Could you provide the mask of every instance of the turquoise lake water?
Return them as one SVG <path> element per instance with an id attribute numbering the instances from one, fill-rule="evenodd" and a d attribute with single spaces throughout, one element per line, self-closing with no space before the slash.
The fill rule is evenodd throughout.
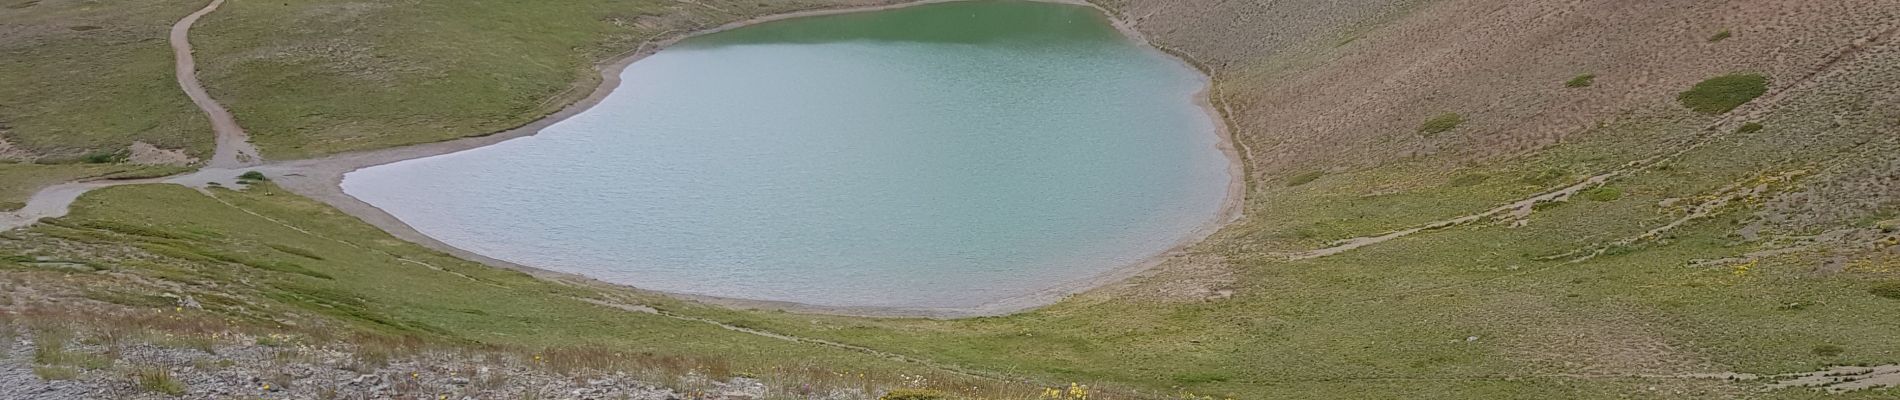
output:
<path id="1" fill-rule="evenodd" d="M 1122 36 L 1095 10 L 1080 6 L 1008 1 L 933 4 L 880 11 L 782 20 L 689 39 L 628 66 L 621 85 L 598 106 L 533 135 L 487 147 L 358 170 L 345 176 L 344 190 L 447 244 L 511 262 L 660 291 L 833 306 L 971 308 L 1089 279 L 1164 252 L 1218 218 L 1231 179 L 1213 121 L 1193 100 L 1203 81 L 1192 69 Z"/>

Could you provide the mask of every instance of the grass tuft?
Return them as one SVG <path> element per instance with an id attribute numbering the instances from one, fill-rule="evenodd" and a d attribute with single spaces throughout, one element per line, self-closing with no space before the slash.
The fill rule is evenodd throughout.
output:
<path id="1" fill-rule="evenodd" d="M 1480 173 L 1473 173 L 1458 176 L 1449 181 L 1448 186 L 1453 187 L 1466 187 L 1478 185 L 1488 180 L 1491 176 Z"/>
<path id="2" fill-rule="evenodd" d="M 35 366 L 32 370 L 36 376 L 46 381 L 73 380 L 77 379 L 81 372 L 72 368 L 57 366 Z"/>
<path id="3" fill-rule="evenodd" d="M 86 163 L 95 164 L 107 164 L 124 162 L 129 159 L 129 153 L 124 151 L 101 150 L 88 153 L 80 158 Z"/>
<path id="4" fill-rule="evenodd" d="M 259 181 L 267 181 L 269 180 L 267 176 L 258 171 L 246 171 L 237 177 L 242 180 Z"/>
<path id="5" fill-rule="evenodd" d="M 1460 114 L 1454 113 L 1443 113 L 1428 119 L 1422 123 L 1418 130 L 1420 134 L 1429 137 L 1452 130 L 1466 121 Z"/>
<path id="6" fill-rule="evenodd" d="M 1314 181 L 1324 176 L 1326 172 L 1320 171 L 1309 171 L 1293 175 L 1287 178 L 1285 185 L 1288 187 L 1293 187 L 1303 185 Z"/>
<path id="7" fill-rule="evenodd" d="M 1623 191 L 1618 188 L 1604 186 L 1583 191 L 1579 194 L 1585 199 L 1600 202 L 1606 202 L 1618 200 L 1623 196 Z"/>
<path id="8" fill-rule="evenodd" d="M 1563 86 L 1570 88 L 1580 88 L 1593 86 L 1596 75 L 1592 74 L 1581 74 L 1565 82 Z"/>
<path id="9" fill-rule="evenodd" d="M 1707 41 L 1712 43 L 1721 41 L 1729 38 L 1733 36 L 1731 31 L 1726 29 L 1716 33 L 1708 38 Z"/>
<path id="10" fill-rule="evenodd" d="M 1524 177 L 1520 180 L 1527 184 L 1543 187 L 1551 186 L 1565 181 L 1570 177 L 1570 173 L 1564 169 L 1554 168 L 1549 168 Z"/>
<path id="11" fill-rule="evenodd" d="M 141 392 L 158 393 L 173 396 L 183 395 L 185 391 L 184 385 L 171 376 L 169 371 L 160 367 L 143 367 L 134 372 L 134 379 L 137 387 Z"/>
<path id="12" fill-rule="evenodd" d="M 1736 133 L 1741 134 L 1746 134 L 1759 131 L 1765 128 L 1762 124 L 1755 122 L 1749 122 L 1742 125 L 1735 130 Z"/>
<path id="13" fill-rule="evenodd" d="M 1679 93 L 1678 100 L 1686 107 L 1703 114 L 1719 114 L 1726 113 L 1766 93 L 1769 80 L 1764 75 L 1736 73 L 1711 78 L 1697 84 L 1689 90 Z"/>
<path id="14" fill-rule="evenodd" d="M 1829 344 L 1817 345 L 1812 349 L 1812 353 L 1818 356 L 1827 357 L 1833 357 L 1838 356 L 1844 353 L 1846 349 L 1841 346 Z"/>
<path id="15" fill-rule="evenodd" d="M 1890 299 L 1900 300 L 1900 282 L 1890 282 L 1876 285 L 1869 289 L 1869 292 L 1877 296 Z"/>

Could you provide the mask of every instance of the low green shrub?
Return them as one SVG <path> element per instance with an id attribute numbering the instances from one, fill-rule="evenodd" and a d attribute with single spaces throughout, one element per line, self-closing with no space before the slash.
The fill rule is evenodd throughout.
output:
<path id="1" fill-rule="evenodd" d="M 242 180 L 259 181 L 267 181 L 268 177 L 258 171 L 248 171 L 241 174 L 238 178 Z"/>
<path id="2" fill-rule="evenodd" d="M 1742 125 L 1735 130 L 1736 133 L 1743 134 L 1751 133 L 1759 131 L 1765 128 L 1762 124 L 1755 122 L 1749 122 Z"/>
<path id="3" fill-rule="evenodd" d="M 1869 292 L 1877 296 L 1878 296 L 1890 299 L 1900 300 L 1900 282 L 1890 282 L 1888 283 L 1878 284 L 1869 289 Z"/>
<path id="4" fill-rule="evenodd" d="M 1718 42 L 1729 38 L 1733 36 L 1731 30 L 1722 30 L 1709 37 L 1707 40 L 1709 42 Z"/>
<path id="5" fill-rule="evenodd" d="M 1293 175 L 1287 178 L 1285 185 L 1288 187 L 1293 187 L 1303 185 L 1314 181 L 1324 176 L 1326 174 L 1322 171 L 1309 171 Z"/>
<path id="6" fill-rule="evenodd" d="M 1736 73 L 1710 78 L 1695 85 L 1690 89 L 1679 94 L 1677 99 L 1686 107 L 1703 114 L 1719 114 L 1726 113 L 1766 93 L 1769 80 L 1764 75 Z"/>
<path id="7" fill-rule="evenodd" d="M 122 151 L 101 150 L 89 153 L 81 157 L 82 161 L 93 164 L 98 164 L 117 163 L 126 161 L 129 157 L 129 153 Z"/>
<path id="8" fill-rule="evenodd" d="M 1829 344 L 1815 346 L 1812 350 L 1813 354 L 1824 357 L 1831 357 L 1838 356 L 1844 353 L 1846 349 L 1841 346 Z"/>
<path id="9" fill-rule="evenodd" d="M 1565 82 L 1565 87 L 1574 88 L 1579 88 L 1593 86 L 1595 75 L 1593 74 L 1581 74 Z"/>
<path id="10" fill-rule="evenodd" d="M 1528 184 L 1539 186 L 1549 186 L 1566 181 L 1570 177 L 1570 173 L 1564 169 L 1554 168 L 1549 168 L 1526 176 L 1520 180 Z"/>
<path id="11" fill-rule="evenodd" d="M 1449 131 L 1462 124 L 1465 120 L 1460 114 L 1454 113 L 1443 113 L 1428 119 L 1422 123 L 1418 130 L 1419 133 L 1428 137 L 1445 132 Z"/>
<path id="12" fill-rule="evenodd" d="M 1617 188 L 1604 186 L 1583 191 L 1580 193 L 1581 197 L 1591 201 L 1604 202 L 1614 201 L 1621 198 L 1623 194 L 1622 190 Z"/>
<path id="13" fill-rule="evenodd" d="M 1452 179 L 1448 184 L 1450 187 L 1463 187 L 1474 186 L 1482 183 L 1491 178 L 1487 175 L 1479 173 L 1474 173 L 1470 174 L 1461 175 Z"/>
<path id="14" fill-rule="evenodd" d="M 288 245 L 272 244 L 266 244 L 266 246 L 278 251 L 298 256 L 315 260 L 324 260 L 325 258 L 311 250 Z"/>

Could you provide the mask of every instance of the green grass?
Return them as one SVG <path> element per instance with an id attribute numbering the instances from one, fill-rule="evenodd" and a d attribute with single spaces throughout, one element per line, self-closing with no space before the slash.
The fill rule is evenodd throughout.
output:
<path id="1" fill-rule="evenodd" d="M 179 396 L 186 393 L 186 389 L 183 384 L 175 379 L 168 370 L 161 367 L 143 367 L 133 373 L 135 386 L 140 392 L 155 393 L 171 396 Z"/>
<path id="2" fill-rule="evenodd" d="M 1480 173 L 1471 173 L 1457 176 L 1450 180 L 1446 185 L 1453 187 L 1467 187 L 1481 184 L 1488 180 L 1491 176 Z"/>
<path id="3" fill-rule="evenodd" d="M 1614 187 L 1604 186 L 1582 191 L 1579 195 L 1586 200 L 1602 202 L 1614 201 L 1622 198 L 1624 194 L 1622 190 Z"/>
<path id="4" fill-rule="evenodd" d="M 1733 36 L 1731 31 L 1725 29 L 1714 34 L 1707 38 L 1706 41 L 1711 43 L 1715 42 L 1719 42 L 1727 39 Z"/>
<path id="5" fill-rule="evenodd" d="M 108 354 L 99 354 L 73 350 L 69 346 L 74 337 L 71 331 L 63 328 L 37 329 L 33 341 L 34 347 L 33 362 L 42 366 L 75 367 L 87 369 L 102 369 L 110 367 L 115 359 Z"/>
<path id="6" fill-rule="evenodd" d="M 1314 181 L 1325 176 L 1325 171 L 1308 171 L 1301 173 L 1295 174 L 1287 178 L 1286 177 L 1285 186 L 1292 187 L 1303 185 Z"/>
<path id="7" fill-rule="evenodd" d="M 1464 117 L 1456 113 L 1444 113 L 1432 117 L 1423 122 L 1418 129 L 1419 134 L 1429 137 L 1449 131 L 1459 126 L 1465 121 Z"/>
<path id="8" fill-rule="evenodd" d="M 118 0 L 93 1 L 45 1 L 0 12 L 9 25 L 8 39 L 0 43 L 0 91 L 0 120 L 0 128 L 9 142 L 46 160 L 74 163 L 87 158 L 103 163 L 119 157 L 133 141 L 144 141 L 163 148 L 182 149 L 201 158 L 210 154 L 211 144 L 206 121 L 174 82 L 171 51 L 164 38 L 172 22 L 204 5 L 200 2 L 161 2 Z M 96 26 L 100 29 L 73 30 L 77 26 Z"/>
<path id="9" fill-rule="evenodd" d="M 1834 357 L 1839 356 L 1846 352 L 1846 349 L 1840 346 L 1828 344 L 1814 346 L 1811 352 L 1817 356 L 1824 357 Z"/>
<path id="10" fill-rule="evenodd" d="M 644 360 L 692 360 L 761 376 L 782 373 L 786 382 L 813 382 L 804 372 L 815 367 L 827 374 L 869 374 L 865 386 L 898 386 L 905 376 L 932 376 L 932 389 L 966 393 L 975 385 L 988 393 L 1026 390 L 1004 381 L 971 381 L 936 369 L 832 347 L 787 341 L 731 331 L 712 325 L 601 306 L 581 299 L 611 298 L 680 313 L 725 313 L 717 309 L 650 295 L 546 281 L 519 272 L 490 268 L 406 243 L 321 204 L 285 192 L 265 181 L 245 191 L 210 189 L 217 201 L 195 190 L 175 185 L 128 185 L 97 190 L 82 197 L 68 216 L 38 226 L 20 240 L 0 241 L 0 254 L 29 254 L 57 249 L 99 255 L 138 254 L 137 261 L 118 258 L 84 260 L 109 267 L 111 274 L 135 274 L 182 288 L 218 288 L 190 294 L 204 303 L 205 313 L 249 325 L 271 327 L 302 318 L 318 318 L 339 332 L 320 333 L 331 336 L 356 334 L 416 338 L 426 343 L 503 347 L 545 351 L 552 363 L 581 366 L 616 365 Z M 94 282 L 91 297 L 132 307 L 171 310 L 173 301 L 100 278 L 85 278 Z M 69 361 L 83 354 L 48 345 L 50 365 L 92 364 Z M 82 272 L 44 272 L 41 279 L 58 279 Z M 194 348 L 211 347 L 194 339 L 171 342 Z M 611 361 L 624 354 L 640 354 L 642 358 Z"/>
<path id="11" fill-rule="evenodd" d="M 204 18 L 193 34 L 207 88 L 239 117 L 266 158 L 289 159 L 490 134 L 530 122 L 588 94 L 599 80 L 592 64 L 633 49 L 659 34 L 689 31 L 766 13 L 818 7 L 845 2 L 825 0 L 771 1 L 701 0 L 689 3 L 664 0 L 589 0 L 530 2 L 507 0 L 427 1 L 394 5 L 346 0 L 291 0 L 262 2 L 232 2 Z M 261 49 L 326 49 L 321 51 L 265 52 Z"/>
<path id="12" fill-rule="evenodd" d="M 1748 122 L 1738 127 L 1735 131 L 1735 133 L 1742 134 L 1754 133 L 1765 128 L 1765 126 L 1756 122 Z"/>
<path id="13" fill-rule="evenodd" d="M 49 381 L 68 380 L 72 380 L 77 379 L 80 375 L 80 371 L 72 368 L 55 366 L 36 366 L 31 369 L 36 376 L 43 380 Z"/>
<path id="14" fill-rule="evenodd" d="M 1874 285 L 1868 291 L 1877 296 L 1890 299 L 1900 300 L 1900 282 L 1891 282 Z"/>
<path id="15" fill-rule="evenodd" d="M 1564 83 L 1564 86 L 1570 88 L 1580 88 L 1593 86 L 1596 75 L 1592 74 L 1583 74 L 1572 78 Z"/>
<path id="16" fill-rule="evenodd" d="M 1767 77 L 1757 74 L 1741 74 L 1737 73 L 1715 77 L 1701 82 L 1690 89 L 1679 94 L 1678 99 L 1682 105 L 1694 111 L 1706 114 L 1719 114 L 1726 113 L 1766 93 L 1769 81 Z"/>

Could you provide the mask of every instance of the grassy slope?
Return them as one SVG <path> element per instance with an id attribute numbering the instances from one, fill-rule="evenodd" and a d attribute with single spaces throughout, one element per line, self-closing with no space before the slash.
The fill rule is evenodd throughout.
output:
<path id="1" fill-rule="evenodd" d="M 213 196 L 174 185 L 117 186 L 87 194 L 67 217 L 0 240 L 0 253 L 94 266 L 101 276 L 72 283 L 62 268 L 31 264 L 16 256 L 0 262 L 15 284 L 77 286 L 85 299 L 170 310 L 171 299 L 153 296 L 158 291 L 200 299 L 209 315 L 225 319 L 238 328 L 263 327 L 330 336 L 354 333 L 417 338 L 433 343 L 543 349 L 584 349 L 583 354 L 647 354 L 647 358 L 675 356 L 715 363 L 735 373 L 821 385 L 799 368 L 812 365 L 839 376 L 871 373 L 865 381 L 881 385 L 899 383 L 901 374 L 926 375 L 952 388 L 1000 384 L 992 381 L 964 383 L 944 372 L 848 350 L 781 340 L 727 330 L 714 325 L 613 308 L 581 300 L 592 299 L 689 311 L 699 307 L 631 293 L 551 282 L 458 259 L 400 241 L 328 207 L 265 185 L 242 191 L 212 189 Z M 827 378 L 830 384 L 859 384 L 848 378 Z M 552 362 L 590 362 L 548 359 Z"/>
<path id="2" fill-rule="evenodd" d="M 1894 129 L 1822 134 L 1826 126 L 1782 126 L 1777 132 L 1719 143 L 1663 170 L 1613 184 L 1628 194 L 1609 203 L 1580 200 L 1539 211 L 1524 228 L 1484 225 L 1450 229 L 1317 260 L 1280 261 L 1248 251 L 1250 240 L 1221 241 L 1199 250 L 1232 257 L 1241 269 L 1227 288 L 1239 294 L 1225 300 L 1158 303 L 1138 290 L 1111 290 L 1024 315 L 969 321 L 776 320 L 772 328 L 979 365 L 1005 365 L 1086 379 L 1128 382 L 1244 397 L 1320 397 L 1345 391 L 1367 397 L 1610 397 L 1641 394 L 1658 385 L 1680 395 L 1743 394 L 1753 388 L 1716 381 L 1558 377 L 1554 375 L 1613 375 L 1735 371 L 1796 373 L 1834 364 L 1893 363 L 1900 339 L 1887 333 L 1900 328 L 1895 301 L 1868 293 L 1868 286 L 1900 279 L 1900 263 L 1875 253 L 1853 253 L 1859 267 L 1839 273 L 1816 273 L 1825 251 L 1693 268 L 1691 260 L 1729 257 L 1774 246 L 1738 241 L 1732 232 L 1764 207 L 1757 204 L 1736 207 L 1641 246 L 1583 262 L 1538 258 L 1641 234 L 1683 210 L 1656 206 L 1664 198 L 1706 195 L 1711 187 L 1750 180 L 1755 173 L 1826 164 L 1837 155 L 1900 151 L 1894 143 L 1856 151 L 1857 140 Z M 1302 189 L 1328 193 L 1391 178 L 1377 171 L 1331 176 Z M 1372 209 L 1347 206 L 1275 214 L 1351 224 Z M 1424 190 L 1390 195 L 1390 202 L 1429 204 L 1453 195 Z M 1816 355 L 1815 347 L 1834 344 L 1849 350 L 1838 356 Z M 1226 233 L 1231 239 L 1264 229 L 1242 224 Z M 1165 274 L 1136 284 L 1162 287 L 1176 276 Z M 1473 188 L 1493 197 L 1517 188 Z M 1427 212 L 1446 213 L 1461 209 L 1453 202 Z M 1801 397 L 1817 393 L 1784 390 L 1776 396 Z M 1865 128 L 1881 127 L 1881 121 L 1857 121 Z M 1528 165 L 1560 162 L 1541 156 Z"/>
<path id="3" fill-rule="evenodd" d="M 194 1 L 58 0 L 30 1 L 10 0 L 0 3 L 0 135 L 22 149 L 54 160 L 73 159 L 89 152 L 123 150 L 133 141 L 143 141 L 165 148 L 181 148 L 200 157 L 210 154 L 211 140 L 207 123 L 173 81 L 171 50 L 164 38 L 173 21 L 204 5 Z"/>
<path id="4" fill-rule="evenodd" d="M 758 2 L 730 1 L 623 1 L 593 0 L 530 2 L 500 0 L 407 2 L 399 5 L 331 0 L 294 0 L 265 2 L 235 2 L 206 18 L 197 34 L 205 79 L 211 92 L 231 108 L 268 158 L 285 159 L 442 140 L 495 132 L 531 121 L 587 94 L 599 80 L 590 66 L 633 48 L 650 39 L 768 13 L 871 1 L 821 0 Z"/>

